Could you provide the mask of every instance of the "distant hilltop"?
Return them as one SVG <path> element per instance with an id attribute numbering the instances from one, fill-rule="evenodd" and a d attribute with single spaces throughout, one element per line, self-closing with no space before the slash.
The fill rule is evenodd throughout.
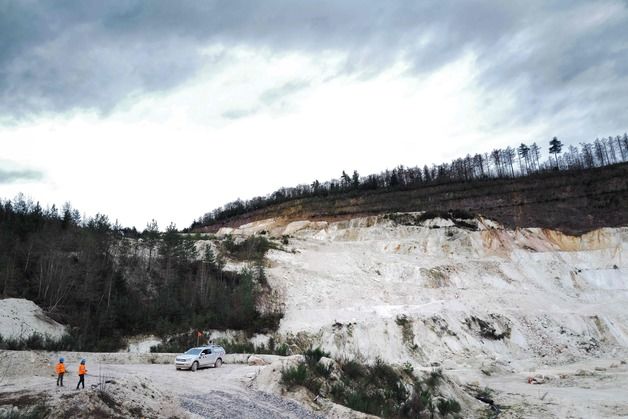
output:
<path id="1" fill-rule="evenodd" d="M 550 139 L 545 160 L 539 145 L 535 142 L 462 157 L 438 165 L 407 167 L 401 166 L 375 174 L 361 176 L 355 169 L 351 175 L 344 171 L 339 179 L 281 188 L 273 193 L 244 201 L 239 199 L 205 214 L 192 224 L 189 231 L 215 232 L 222 227 L 236 227 L 260 219 L 283 217 L 287 219 L 321 218 L 326 220 L 390 212 L 443 211 L 459 210 L 492 218 L 509 227 L 543 227 L 559 229 L 567 233 L 578 234 L 597 228 L 624 225 L 628 222 L 627 195 L 628 134 L 613 136 L 566 147 L 556 136 Z"/>
<path id="2" fill-rule="evenodd" d="M 628 226 L 628 162 L 605 166 L 582 169 L 548 170 L 519 177 L 486 178 L 442 183 L 428 183 L 407 187 L 366 190 L 355 189 L 344 192 L 290 199 L 213 221 L 205 225 L 197 221 L 190 230 L 198 232 L 214 232 L 223 227 L 237 227 L 244 224 L 270 218 L 283 218 L 287 220 L 340 220 L 358 216 L 380 214 L 392 212 L 461 210 L 493 219 L 508 227 L 536 227 L 557 229 L 570 234 L 579 234 L 603 227 Z"/>

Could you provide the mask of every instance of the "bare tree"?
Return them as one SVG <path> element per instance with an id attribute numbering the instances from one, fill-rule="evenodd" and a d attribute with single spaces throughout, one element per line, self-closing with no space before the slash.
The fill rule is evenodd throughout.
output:
<path id="1" fill-rule="evenodd" d="M 598 138 L 594 141 L 593 147 L 594 153 L 594 155 L 598 163 L 597 165 L 599 166 L 603 166 L 607 163 L 606 159 L 606 155 L 602 141 Z"/>
<path id="2" fill-rule="evenodd" d="M 595 166 L 595 159 L 592 145 L 589 143 L 581 143 L 581 152 L 583 164 L 586 168 L 590 168 Z"/>

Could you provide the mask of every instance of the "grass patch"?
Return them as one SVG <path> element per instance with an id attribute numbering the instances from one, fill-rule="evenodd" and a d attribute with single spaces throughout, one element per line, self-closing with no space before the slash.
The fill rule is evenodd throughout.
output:
<path id="1" fill-rule="evenodd" d="M 439 399 L 437 403 L 437 408 L 440 414 L 443 418 L 447 418 L 450 415 L 455 415 L 461 411 L 461 406 L 456 400 L 452 399 Z"/>
<path id="2" fill-rule="evenodd" d="M 414 376 L 412 366 L 395 367 L 378 358 L 373 364 L 366 364 L 353 360 L 340 361 L 336 364 L 321 364 L 320 359 L 327 354 L 319 348 L 311 348 L 304 354 L 306 361 L 295 366 L 282 370 L 282 384 L 291 390 L 300 385 L 315 394 L 321 394 L 335 402 L 355 410 L 382 417 L 403 418 L 429 417 L 441 409 L 447 415 L 455 415 L 462 409 L 455 399 L 438 398 L 438 387 L 443 379 L 442 370 L 433 370 L 423 381 Z"/>
<path id="3" fill-rule="evenodd" d="M 291 367 L 286 368 L 282 370 L 281 377 L 281 383 L 285 385 L 289 390 L 299 385 L 303 386 L 305 383 L 308 376 L 308 373 L 306 364 L 298 364 L 298 365 Z"/>
<path id="4" fill-rule="evenodd" d="M 307 365 L 312 368 L 316 366 L 321 358 L 324 357 L 330 358 L 330 354 L 324 351 L 320 348 L 310 348 L 304 352 L 304 355 Z"/>
<path id="5" fill-rule="evenodd" d="M 354 360 L 350 360 L 341 364 L 342 371 L 349 379 L 354 380 L 359 380 L 367 376 L 368 370 L 366 366 Z"/>

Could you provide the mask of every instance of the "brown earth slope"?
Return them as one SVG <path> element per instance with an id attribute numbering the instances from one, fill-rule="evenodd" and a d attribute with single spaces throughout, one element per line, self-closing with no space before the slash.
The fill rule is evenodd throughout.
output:
<path id="1" fill-rule="evenodd" d="M 586 170 L 553 172 L 512 179 L 495 179 L 428 186 L 409 190 L 354 192 L 326 197 L 314 197 L 293 200 L 244 214 L 216 224 L 195 229 L 199 231 L 213 232 L 224 226 L 235 227 L 254 221 L 270 218 L 283 218 L 287 220 L 335 220 L 364 215 L 392 212 L 464 210 L 493 219 L 508 227 L 540 227 L 557 229 L 570 234 L 580 234 L 597 228 L 628 225 L 628 162 L 616 165 Z"/>

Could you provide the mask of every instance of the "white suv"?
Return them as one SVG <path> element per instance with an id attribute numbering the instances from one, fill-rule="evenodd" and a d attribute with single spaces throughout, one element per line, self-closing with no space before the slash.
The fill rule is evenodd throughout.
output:
<path id="1" fill-rule="evenodd" d="M 191 371 L 195 371 L 199 368 L 207 367 L 211 366 L 218 367 L 222 365 L 225 352 L 224 347 L 213 345 L 206 346 L 191 348 L 183 354 L 177 356 L 175 360 L 175 366 L 177 370 L 182 369 L 190 369 Z"/>

